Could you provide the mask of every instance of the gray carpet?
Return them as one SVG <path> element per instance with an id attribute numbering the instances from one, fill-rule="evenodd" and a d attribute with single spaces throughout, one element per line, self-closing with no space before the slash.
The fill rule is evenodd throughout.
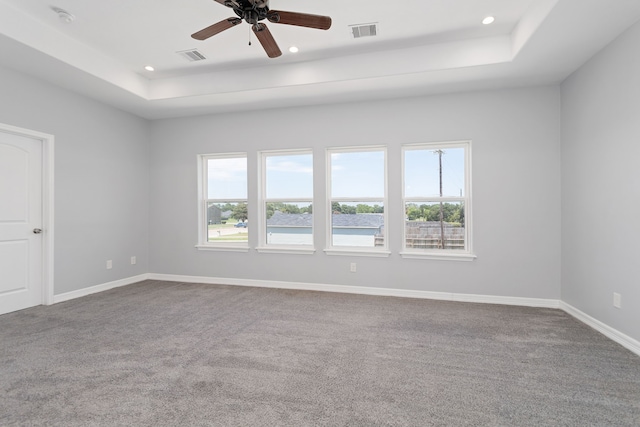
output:
<path id="1" fill-rule="evenodd" d="M 0 426 L 589 426 L 640 426 L 640 358 L 559 310 L 312 292 L 147 281 L 48 307 L 40 307 L 0 316 Z"/>

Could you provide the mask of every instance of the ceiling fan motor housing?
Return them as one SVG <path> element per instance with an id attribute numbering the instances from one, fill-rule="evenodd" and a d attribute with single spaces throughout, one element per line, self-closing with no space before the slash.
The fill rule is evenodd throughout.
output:
<path id="1" fill-rule="evenodd" d="M 268 4 L 268 0 L 236 0 L 232 2 L 230 7 L 232 7 L 237 16 L 241 18 L 250 24 L 255 24 L 262 20 L 266 19 L 269 12 Z"/>
<path id="2" fill-rule="evenodd" d="M 261 18 L 258 12 L 254 10 L 244 10 L 243 12 L 243 16 L 242 16 L 245 21 L 250 24 L 255 24 L 260 20 L 265 18 Z"/>

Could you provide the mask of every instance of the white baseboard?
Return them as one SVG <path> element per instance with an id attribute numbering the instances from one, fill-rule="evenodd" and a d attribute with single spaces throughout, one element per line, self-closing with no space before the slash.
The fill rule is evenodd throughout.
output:
<path id="1" fill-rule="evenodd" d="M 53 296 L 53 304 L 58 303 L 104 291 L 118 287 L 125 286 L 145 280 L 147 280 L 149 275 L 145 273 L 140 275 L 118 280 L 73 291 Z"/>
<path id="2" fill-rule="evenodd" d="M 514 297 L 494 296 L 411 290 L 387 288 L 379 288 L 355 286 L 322 284 L 295 282 L 271 281 L 247 279 L 221 278 L 197 276 L 172 275 L 151 273 L 148 278 L 152 280 L 171 281 L 176 282 L 197 283 L 285 289 L 304 290 L 343 293 L 412 298 L 481 303 L 550 308 L 560 308 L 560 300 Z"/>
<path id="3" fill-rule="evenodd" d="M 153 280 L 192 283 L 215 284 L 223 285 L 270 288 L 314 291 L 411 298 L 507 305 L 560 309 L 601 333 L 610 339 L 640 356 L 640 342 L 603 323 L 568 304 L 559 300 L 549 299 L 498 296 L 452 293 L 386 288 L 380 288 L 339 285 L 245 279 L 225 278 L 148 273 L 54 296 L 54 304 L 146 280 Z"/>
<path id="4" fill-rule="evenodd" d="M 574 307 L 562 301 L 560 303 L 560 308 L 567 313 L 606 336 L 606 337 L 628 349 L 640 357 L 640 342 L 609 326 Z"/>

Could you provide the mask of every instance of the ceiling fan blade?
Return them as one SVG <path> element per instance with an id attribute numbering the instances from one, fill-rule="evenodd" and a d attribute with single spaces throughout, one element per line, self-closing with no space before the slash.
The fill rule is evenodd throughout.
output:
<path id="1" fill-rule="evenodd" d="M 269 58 L 274 58 L 278 57 L 282 55 L 282 53 L 273 37 L 268 28 L 265 24 L 261 23 L 257 23 L 252 26 L 252 29 L 258 39 L 266 52 Z"/>
<path id="2" fill-rule="evenodd" d="M 324 16 L 292 12 L 284 11 L 270 10 L 266 17 L 270 22 L 289 25 L 293 25 L 311 28 L 326 30 L 331 27 L 332 21 L 330 17 Z"/>
<path id="3" fill-rule="evenodd" d="M 228 18 L 210 26 L 191 35 L 192 38 L 199 40 L 204 40 L 213 36 L 223 31 L 233 27 L 241 23 L 243 21 L 239 18 Z"/>

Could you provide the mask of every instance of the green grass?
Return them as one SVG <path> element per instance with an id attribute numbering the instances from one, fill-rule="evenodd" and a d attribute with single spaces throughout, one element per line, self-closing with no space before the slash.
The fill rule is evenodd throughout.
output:
<path id="1" fill-rule="evenodd" d="M 215 241 L 248 241 L 248 238 L 246 234 L 242 234 L 244 235 L 231 235 L 216 237 L 209 237 L 208 241 L 210 242 Z"/>
<path id="2" fill-rule="evenodd" d="M 208 225 L 208 229 L 210 230 L 223 229 L 234 228 L 235 221 L 234 223 L 220 224 L 212 224 Z"/>

